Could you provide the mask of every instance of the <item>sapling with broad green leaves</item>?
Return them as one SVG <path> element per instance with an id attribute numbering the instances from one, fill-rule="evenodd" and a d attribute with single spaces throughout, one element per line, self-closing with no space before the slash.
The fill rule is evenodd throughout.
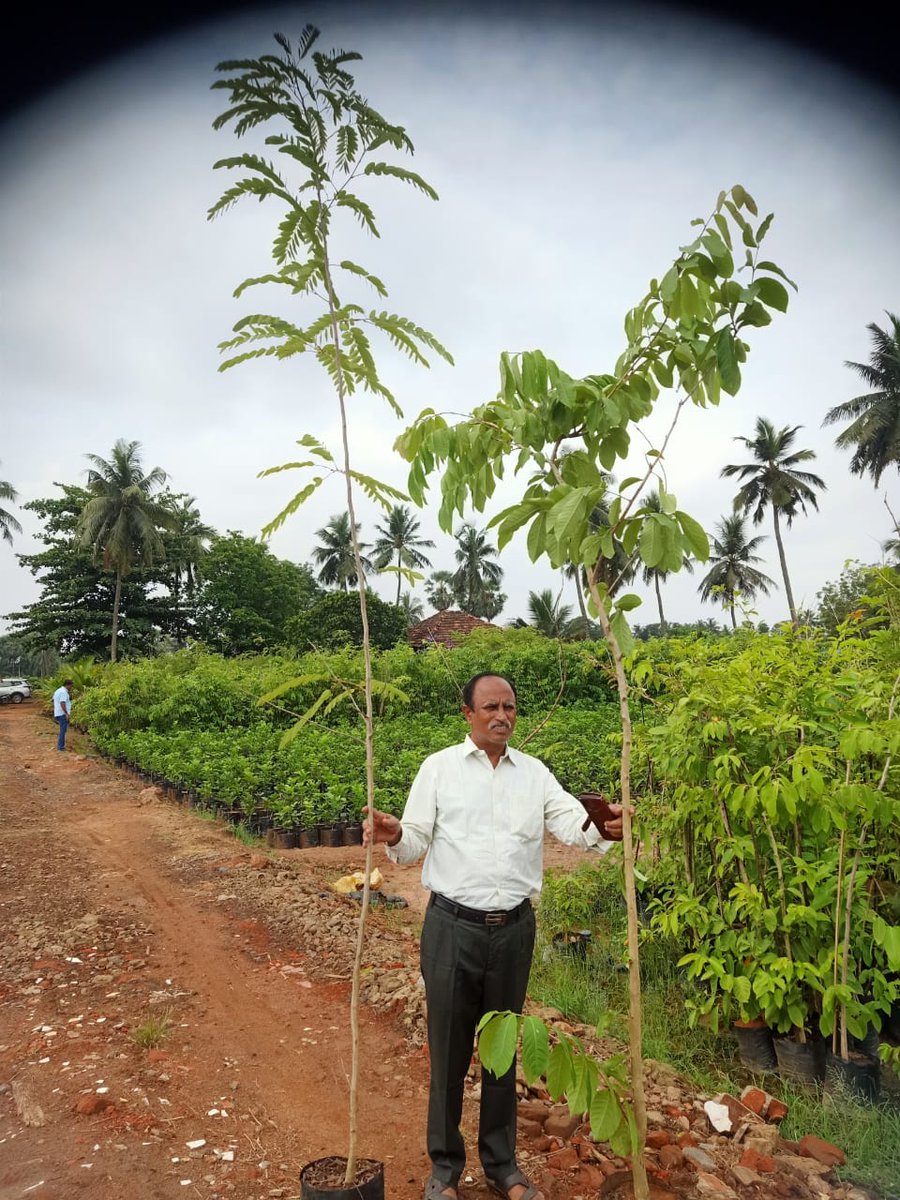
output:
<path id="1" fill-rule="evenodd" d="M 705 562 L 709 554 L 708 538 L 697 521 L 681 510 L 667 484 L 665 454 L 680 413 L 689 401 L 701 407 L 738 392 L 749 330 L 770 324 L 772 310 L 786 311 L 791 283 L 780 267 L 759 253 L 773 215 L 757 223 L 757 203 L 740 184 L 719 195 L 711 215 L 695 219 L 696 235 L 624 319 L 625 348 L 611 371 L 574 378 L 538 350 L 500 356 L 500 395 L 453 426 L 439 413 L 427 408 L 397 442 L 410 465 L 409 490 L 416 503 L 423 505 L 430 475 L 441 470 L 439 524 L 450 532 L 456 514 L 465 519 L 467 507 L 483 511 L 512 458 L 515 474 L 527 468 L 530 473 L 520 499 L 492 518 L 501 549 L 518 530 L 528 526 L 527 545 L 532 562 L 546 556 L 552 567 L 582 569 L 591 612 L 600 623 L 615 669 L 623 736 L 619 782 L 624 815 L 624 853 L 630 984 L 630 1082 L 634 1109 L 621 1107 L 611 1086 L 602 1088 L 616 1108 L 616 1128 L 628 1129 L 637 1197 L 646 1200 L 648 1187 L 641 1151 L 647 1133 L 641 1054 L 641 1020 L 630 769 L 632 739 L 626 659 L 633 644 L 626 617 L 641 598 L 618 587 L 635 564 L 665 572 L 680 571 L 688 555 Z M 629 456 L 639 422 L 657 410 L 661 393 L 674 393 L 674 408 L 667 433 L 660 444 L 646 448 L 639 472 L 613 485 L 609 473 Z M 585 1068 L 578 1066 L 568 1102 L 581 1112 L 591 1090 L 583 1086 Z M 625 549 L 627 565 L 611 576 L 618 543 Z M 508 1048 L 514 1026 L 507 1022 L 496 1043 Z M 599 529 L 592 516 L 601 505 L 608 516 Z"/>
<path id="2" fill-rule="evenodd" d="M 348 404 L 359 391 L 368 392 L 385 401 L 398 417 L 402 411 L 379 375 L 369 334 L 379 333 L 415 362 L 428 367 L 427 351 L 453 362 L 437 338 L 408 318 L 345 299 L 345 286 L 366 287 L 385 300 L 386 286 L 362 265 L 336 252 L 338 218 L 349 217 L 374 237 L 379 236 L 374 212 L 361 191 L 370 180 L 387 177 L 410 185 L 435 200 L 438 194 L 419 175 L 382 157 L 387 152 L 412 153 L 413 145 L 403 128 L 386 120 L 363 98 L 347 65 L 362 58 L 357 52 L 315 50 L 319 30 L 307 24 L 297 44 L 276 33 L 277 53 L 220 63 L 213 87 L 227 92 L 230 106 L 213 122 L 216 130 L 232 125 L 238 138 L 268 128 L 264 141 L 274 159 L 254 150 L 218 161 L 214 166 L 239 173 L 209 212 L 212 219 L 245 197 L 274 203 L 282 210 L 272 249 L 273 269 L 240 283 L 235 296 L 254 286 L 275 286 L 289 293 L 292 319 L 259 311 L 243 317 L 220 349 L 229 355 L 220 370 L 264 355 L 284 359 L 311 353 L 326 372 L 336 396 L 341 442 L 336 454 L 309 433 L 298 439 L 306 457 L 261 472 L 262 476 L 288 470 L 315 472 L 263 530 L 265 537 L 276 531 L 331 476 L 342 478 L 351 535 L 362 628 L 364 680 L 335 689 L 333 679 L 321 677 L 329 695 L 320 702 L 323 711 L 340 702 L 352 703 L 365 721 L 366 795 L 370 813 L 374 807 L 374 685 L 364 569 L 355 507 L 360 490 L 388 511 L 408 498 L 403 492 L 352 467 Z M 358 1126 L 359 1033 L 358 1020 L 360 975 L 372 863 L 370 839 L 354 966 L 350 1012 L 352 1052 L 346 1186 L 355 1182 Z M 272 700 L 297 685 L 291 681 L 267 695 Z"/>

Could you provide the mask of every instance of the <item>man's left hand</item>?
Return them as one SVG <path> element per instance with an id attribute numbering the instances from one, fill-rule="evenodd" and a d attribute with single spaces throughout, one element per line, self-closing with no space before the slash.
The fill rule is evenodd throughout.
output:
<path id="1" fill-rule="evenodd" d="M 614 814 L 614 819 L 605 821 L 602 824 L 601 833 L 606 840 L 613 841 L 621 841 L 623 837 L 623 826 L 622 805 L 610 804 L 609 807 L 610 812 Z M 632 816 L 635 809 L 631 808 Z"/>

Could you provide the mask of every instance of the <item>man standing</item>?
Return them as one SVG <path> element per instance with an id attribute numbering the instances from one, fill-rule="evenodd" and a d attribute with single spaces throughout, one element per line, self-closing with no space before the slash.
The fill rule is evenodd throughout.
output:
<path id="1" fill-rule="evenodd" d="M 612 806 L 613 819 L 600 828 L 585 829 L 585 810 L 540 761 L 507 745 L 516 723 L 515 686 L 503 676 L 487 673 L 474 676 L 464 687 L 462 711 L 470 729 L 464 742 L 427 757 L 414 780 L 402 818 L 373 811 L 374 842 L 384 844 L 391 860 L 409 864 L 424 855 L 422 882 L 432 891 L 421 937 L 421 965 L 426 991 L 431 1076 L 426 1140 L 433 1171 L 425 1190 L 425 1200 L 456 1200 L 458 1183 L 465 1166 L 465 1148 L 460 1128 L 464 1083 L 472 1053 L 477 1022 L 486 1011 L 523 1010 L 533 951 L 536 924 L 531 899 L 539 894 L 543 875 L 543 841 L 545 825 L 561 842 L 605 851 L 622 836 L 621 806 Z M 478 1149 L 488 1184 L 506 1200 L 543 1200 L 517 1166 L 515 1063 L 503 1077 L 482 1073 Z"/>
<path id="2" fill-rule="evenodd" d="M 53 716 L 59 727 L 57 746 L 57 751 L 64 751 L 66 734 L 70 718 L 71 700 L 69 689 L 74 685 L 72 679 L 66 679 L 63 683 L 53 694 Z"/>

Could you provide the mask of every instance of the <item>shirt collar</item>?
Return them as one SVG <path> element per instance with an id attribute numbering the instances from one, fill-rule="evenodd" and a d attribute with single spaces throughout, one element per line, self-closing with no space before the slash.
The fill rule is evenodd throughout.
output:
<path id="1" fill-rule="evenodd" d="M 466 734 L 463 744 L 464 757 L 474 754 L 479 755 L 489 761 L 486 753 L 475 744 L 470 735 Z M 519 752 L 507 744 L 506 752 L 498 762 L 508 761 L 512 765 L 517 765 L 516 760 Z"/>

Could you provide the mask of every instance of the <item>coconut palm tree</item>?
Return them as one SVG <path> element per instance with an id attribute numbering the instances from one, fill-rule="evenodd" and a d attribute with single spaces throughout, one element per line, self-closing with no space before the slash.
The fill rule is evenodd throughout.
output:
<path id="1" fill-rule="evenodd" d="M 548 637 L 561 639 L 569 636 L 573 621 L 571 606 L 561 604 L 561 596 L 554 597 L 551 589 L 545 589 L 539 592 L 529 591 L 528 599 L 529 625 Z"/>
<path id="2" fill-rule="evenodd" d="M 346 512 L 332 516 L 326 525 L 314 534 L 323 543 L 312 550 L 313 559 L 320 568 L 318 575 L 319 580 L 328 587 L 339 587 L 348 592 L 358 584 L 349 514 Z M 372 562 L 363 552 L 370 547 L 360 541 L 359 546 L 361 563 L 365 574 L 370 574 L 374 569 Z M 358 538 L 361 526 L 357 525 L 356 533 Z"/>
<path id="3" fill-rule="evenodd" d="M 761 523 L 767 508 L 771 508 L 775 536 L 792 626 L 797 629 L 798 617 L 790 581 L 782 538 L 779 514 L 783 515 L 789 528 L 799 510 L 805 514 L 808 505 L 817 510 L 816 489 L 824 490 L 826 486 L 823 480 L 815 474 L 797 469 L 798 464 L 813 460 L 817 455 L 810 449 L 791 451 L 799 426 L 776 429 L 769 420 L 759 417 L 757 421 L 753 438 L 737 437 L 753 454 L 753 462 L 726 466 L 720 471 L 723 477 L 737 476 L 743 484 L 735 497 L 734 506 L 736 512 L 751 513 L 754 525 Z"/>
<path id="4" fill-rule="evenodd" d="M 8 511 L 0 506 L 0 534 L 8 543 L 13 544 L 12 531 L 22 533 L 21 523 Z M 9 482 L 0 480 L 0 500 L 16 503 L 18 494 Z"/>
<path id="5" fill-rule="evenodd" d="M 90 496 L 80 515 L 77 528 L 80 543 L 92 547 L 95 559 L 104 569 L 116 573 L 112 620 L 110 660 L 116 662 L 122 582 L 136 564 L 148 566 L 166 554 L 160 531 L 173 528 L 173 513 L 158 497 L 158 489 L 165 483 L 166 473 L 158 466 L 145 473 L 140 456 L 140 442 L 118 439 L 109 460 L 93 454 L 85 455 L 92 464 L 87 476 L 87 490 Z"/>
<path id="6" fill-rule="evenodd" d="M 866 326 L 872 336 L 874 346 L 868 363 L 846 362 L 846 366 L 856 371 L 871 391 L 829 409 L 823 421 L 823 426 L 847 420 L 851 423 L 835 438 L 835 445 L 844 449 L 854 448 L 849 469 L 856 475 L 870 474 L 877 487 L 884 471 L 891 465 L 900 467 L 900 318 L 887 311 L 890 328 L 883 329 L 873 322 Z"/>
<path id="7" fill-rule="evenodd" d="M 169 573 L 166 581 L 172 596 L 177 614 L 176 641 L 179 646 L 185 645 L 188 626 L 187 614 L 182 608 L 183 598 L 189 606 L 194 600 L 209 542 L 216 537 L 216 531 L 202 520 L 195 498 L 184 494 L 166 494 L 161 501 L 171 510 L 173 521 L 171 529 L 164 539 L 166 559 Z"/>
<path id="8" fill-rule="evenodd" d="M 745 516 L 735 512 L 718 523 L 710 557 L 710 568 L 698 588 L 703 601 L 718 597 L 725 608 L 729 610 L 733 628 L 737 628 L 735 606 L 738 593 L 752 601 L 759 592 L 766 596 L 775 582 L 753 566 L 763 560 L 754 552 L 765 539 L 764 535 L 748 539 L 745 530 Z"/>
<path id="9" fill-rule="evenodd" d="M 456 541 L 455 558 L 458 565 L 453 577 L 454 589 L 457 600 L 468 613 L 490 619 L 498 613 L 506 599 L 498 591 L 504 573 L 495 559 L 498 551 L 487 540 L 484 530 L 479 530 L 470 524 L 463 524 L 455 535 Z"/>
<path id="10" fill-rule="evenodd" d="M 642 580 L 645 584 L 654 586 L 657 602 L 660 621 L 660 630 L 661 636 L 666 636 L 668 631 L 667 623 L 665 618 L 661 594 L 661 585 L 665 583 L 670 573 L 657 567 L 650 567 L 643 565 L 641 571 Z M 648 494 L 644 502 L 644 507 L 651 511 L 661 512 L 661 503 L 658 491 Z M 689 554 L 685 554 L 682 563 L 682 569 L 692 575 L 694 563 Z"/>
<path id="11" fill-rule="evenodd" d="M 444 570 L 439 570 L 432 573 L 424 585 L 427 600 L 436 611 L 447 609 L 457 602 L 453 584 L 454 576 L 452 572 Z"/>
<path id="12" fill-rule="evenodd" d="M 208 551 L 208 544 L 216 535 L 216 531 L 202 520 L 195 497 L 180 494 L 168 496 L 161 501 L 171 509 L 173 521 L 169 536 L 166 540 L 167 560 L 172 572 L 173 594 L 177 603 L 180 598 L 181 587 L 184 583 L 188 598 L 193 597 L 201 574 L 202 561 Z"/>
<path id="13" fill-rule="evenodd" d="M 424 607 L 421 600 L 414 596 L 408 591 L 403 593 L 397 606 L 403 613 L 408 625 L 412 625 L 416 624 L 422 620 L 424 615 Z"/>
<path id="14" fill-rule="evenodd" d="M 382 570 L 393 562 L 396 556 L 397 578 L 397 594 L 396 605 L 400 607 L 400 599 L 402 579 L 400 568 L 423 569 L 430 566 L 430 560 L 421 552 L 421 548 L 433 548 L 435 542 L 418 536 L 419 523 L 408 506 L 396 505 L 390 511 L 384 524 L 375 526 L 379 536 L 373 547 L 374 562 L 377 569 Z"/>

